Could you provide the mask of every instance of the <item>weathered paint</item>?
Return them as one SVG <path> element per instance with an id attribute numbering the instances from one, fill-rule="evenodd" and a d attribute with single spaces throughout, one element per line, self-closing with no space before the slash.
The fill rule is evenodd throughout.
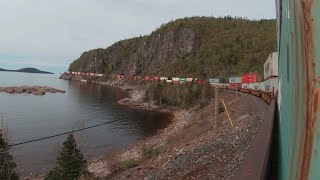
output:
<path id="1" fill-rule="evenodd" d="M 280 160 L 279 179 L 283 180 L 310 179 L 319 179 L 320 175 L 320 113 L 320 0 L 276 0 L 277 4 L 278 47 L 279 49 L 279 94 L 278 98 L 279 108 L 280 145 L 279 149 L 280 155 Z"/>

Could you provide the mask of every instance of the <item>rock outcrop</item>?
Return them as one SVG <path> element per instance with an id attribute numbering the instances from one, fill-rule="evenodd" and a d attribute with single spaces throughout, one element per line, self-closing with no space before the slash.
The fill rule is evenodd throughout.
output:
<path id="1" fill-rule="evenodd" d="M 276 41 L 275 20 L 259 20 L 255 21 L 246 19 L 225 17 L 226 18 L 200 17 L 194 17 L 175 20 L 163 25 L 149 35 L 120 41 L 104 49 L 97 49 L 85 52 L 69 66 L 69 71 L 98 73 L 109 74 L 123 74 L 127 77 L 138 75 L 144 76 L 148 75 L 173 76 L 208 77 L 215 77 L 226 78 L 230 75 L 240 74 L 250 72 L 256 72 L 262 74 L 263 70 L 263 64 L 268 54 L 276 50 Z"/>
<path id="2" fill-rule="evenodd" d="M 0 93 L 2 92 L 12 94 L 20 94 L 24 93 L 27 94 L 31 94 L 39 96 L 44 95 L 47 93 L 65 93 L 65 91 L 46 86 L 22 86 L 20 87 L 0 87 Z"/>

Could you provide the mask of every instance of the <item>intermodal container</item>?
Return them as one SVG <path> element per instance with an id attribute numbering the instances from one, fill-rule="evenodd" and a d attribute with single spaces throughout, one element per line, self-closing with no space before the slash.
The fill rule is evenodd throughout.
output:
<path id="1" fill-rule="evenodd" d="M 259 90 L 264 91 L 265 91 L 264 82 L 260 82 L 259 86 Z"/>
<path id="2" fill-rule="evenodd" d="M 269 54 L 268 58 L 264 64 L 264 80 L 265 80 L 271 77 L 277 77 L 278 75 L 278 53 L 276 52 L 272 52 L 274 53 L 270 53 L 270 56 Z"/>
<path id="3" fill-rule="evenodd" d="M 184 77 L 180 78 L 180 84 L 186 83 L 186 78 L 182 78 Z"/>
<path id="4" fill-rule="evenodd" d="M 150 79 L 150 77 L 149 76 L 145 76 L 144 80 L 149 81 Z"/>
<path id="5" fill-rule="evenodd" d="M 229 79 L 229 83 L 241 84 L 241 77 L 230 77 Z"/>
<path id="6" fill-rule="evenodd" d="M 219 78 L 212 78 L 210 79 L 209 80 L 209 84 L 211 85 L 215 85 L 219 84 Z"/>
<path id="7" fill-rule="evenodd" d="M 90 76 L 95 76 L 95 73 L 90 73 Z"/>
<path id="8" fill-rule="evenodd" d="M 259 90 L 260 83 L 249 83 L 249 85 L 248 89 Z"/>
<path id="9" fill-rule="evenodd" d="M 164 81 L 168 80 L 168 77 L 160 77 L 161 82 L 162 81 Z"/>
<path id="10" fill-rule="evenodd" d="M 253 83 L 257 82 L 257 75 L 252 73 L 248 74 L 244 74 L 242 77 L 242 78 L 241 82 L 244 83 Z"/>
<path id="11" fill-rule="evenodd" d="M 177 77 L 173 77 L 172 80 L 172 81 L 176 81 L 179 82 L 180 80 L 181 79 Z"/>
<path id="12" fill-rule="evenodd" d="M 188 82 L 192 82 L 194 78 L 186 78 L 187 83 Z"/>
<path id="13" fill-rule="evenodd" d="M 274 77 L 270 78 L 264 81 L 264 91 L 267 92 L 274 94 L 277 94 L 278 88 L 278 79 L 277 77 Z"/>
<path id="14" fill-rule="evenodd" d="M 167 83 L 172 83 L 172 80 L 166 80 Z"/>
<path id="15" fill-rule="evenodd" d="M 159 81 L 160 79 L 160 77 L 159 76 L 155 76 L 154 75 L 153 80 Z"/>
<path id="16" fill-rule="evenodd" d="M 242 86 L 240 86 L 244 89 L 248 89 L 249 87 L 249 83 L 242 83 Z"/>

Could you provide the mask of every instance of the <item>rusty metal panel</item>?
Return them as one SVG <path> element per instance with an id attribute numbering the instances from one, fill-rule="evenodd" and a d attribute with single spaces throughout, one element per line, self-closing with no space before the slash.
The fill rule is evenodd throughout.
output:
<path id="1" fill-rule="evenodd" d="M 259 90 L 252 90 L 251 88 L 250 92 L 251 94 L 256 96 L 259 97 L 261 96 L 261 94 Z"/>
<path id="2" fill-rule="evenodd" d="M 280 157 L 280 175 L 279 179 L 284 180 L 288 179 L 292 180 L 299 179 L 319 179 L 320 175 L 320 126 L 319 122 L 320 118 L 320 37 L 320 0 L 277 0 L 277 13 L 279 60 L 279 94 L 278 99 L 279 107 L 280 149 L 279 147 Z"/>

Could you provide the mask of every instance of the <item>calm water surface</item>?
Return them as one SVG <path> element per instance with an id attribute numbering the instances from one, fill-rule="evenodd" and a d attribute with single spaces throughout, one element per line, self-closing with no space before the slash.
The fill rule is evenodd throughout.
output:
<path id="1" fill-rule="evenodd" d="M 107 122 L 113 121 L 117 122 L 84 131 L 80 133 L 76 134 L 81 143 L 81 149 L 88 159 L 103 154 L 107 149 L 126 147 L 145 137 L 153 134 L 159 129 L 166 127 L 170 123 L 171 115 L 163 113 L 151 112 L 131 109 L 117 104 L 116 101 L 128 96 L 127 93 L 119 89 L 110 87 L 84 83 L 59 80 L 57 75 L 30 74 L 24 73 L 4 72 L 0 72 L 0 86 L 11 86 L 34 85 L 49 86 L 67 91 L 65 94 L 47 94 L 43 96 L 26 95 L 22 94 L 14 95 L 4 93 L 0 93 L 0 111 L 8 125 L 10 131 L 11 143 L 17 143 L 72 130 L 74 128 L 80 128 Z M 12 152 L 19 168 L 20 174 L 24 175 L 31 172 L 36 173 L 44 173 L 53 167 L 59 148 L 67 136 L 62 136 L 46 140 L 13 147 Z"/>

